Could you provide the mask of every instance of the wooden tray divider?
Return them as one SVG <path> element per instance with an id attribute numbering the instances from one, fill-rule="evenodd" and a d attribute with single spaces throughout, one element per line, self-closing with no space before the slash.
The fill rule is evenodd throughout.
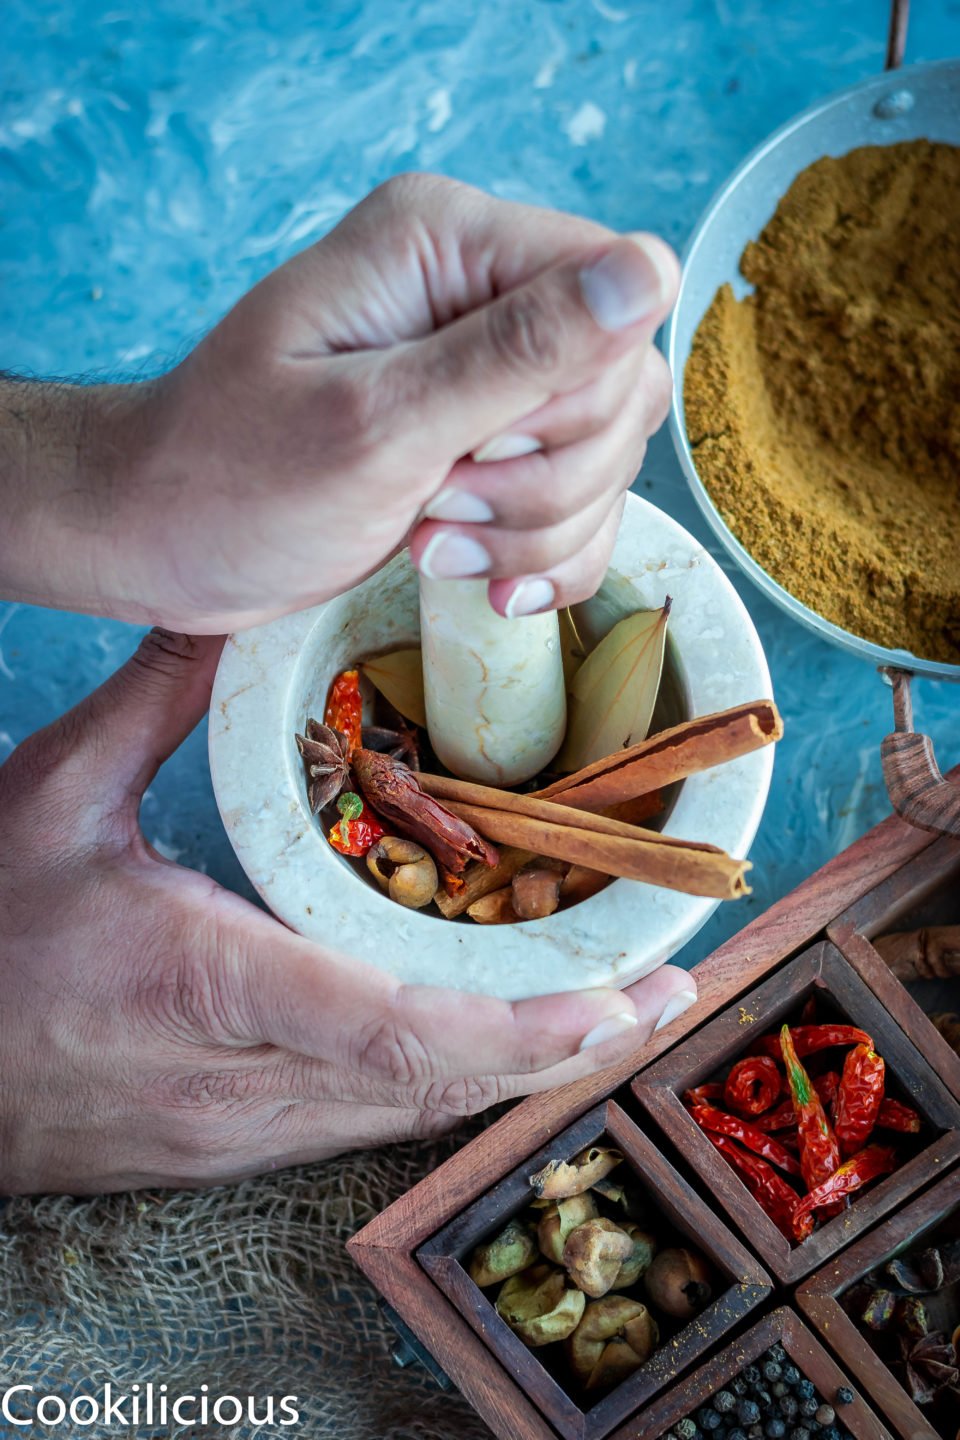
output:
<path id="1" fill-rule="evenodd" d="M 941 1224 L 960 1204 L 960 1169 L 955 1169 L 898 1213 L 803 1282 L 796 1292 L 796 1301 L 804 1314 L 894 1427 L 901 1440 L 942 1440 L 940 1435 L 843 1308 L 838 1297 L 873 1270 Z M 960 1409 L 956 1420 L 960 1427 Z"/>

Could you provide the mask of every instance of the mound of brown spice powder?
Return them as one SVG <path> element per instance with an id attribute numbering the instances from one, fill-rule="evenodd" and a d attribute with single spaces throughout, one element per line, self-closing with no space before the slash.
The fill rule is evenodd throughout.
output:
<path id="1" fill-rule="evenodd" d="M 860 637 L 927 658 L 960 664 L 960 148 L 918 141 L 856 150 L 839 159 L 823 158 L 798 175 L 758 240 L 745 250 L 740 269 L 755 291 L 739 302 L 728 285 L 719 290 L 699 327 L 685 373 L 686 424 L 699 474 L 731 530 L 764 569 L 807 606 Z"/>

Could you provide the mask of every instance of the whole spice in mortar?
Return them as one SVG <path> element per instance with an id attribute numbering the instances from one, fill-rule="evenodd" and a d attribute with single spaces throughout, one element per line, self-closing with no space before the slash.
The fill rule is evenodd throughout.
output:
<path id="1" fill-rule="evenodd" d="M 719 289 L 698 330 L 684 376 L 685 419 L 699 474 L 727 523 L 753 557 L 785 588 L 819 614 L 868 640 L 936 660 L 960 663 L 960 424 L 960 148 L 920 140 L 820 159 L 796 177 L 758 241 L 747 246 L 740 265 L 754 292 L 738 302 L 728 284 Z"/>
<path id="2" fill-rule="evenodd" d="M 714 1274 L 700 1252 L 676 1243 L 663 1248 L 665 1232 L 649 1214 L 641 1191 L 629 1177 L 621 1181 L 623 1155 L 616 1149 L 595 1144 L 569 1160 L 557 1157 L 528 1178 L 534 1198 L 526 1211 L 512 1218 L 500 1232 L 474 1249 L 465 1265 L 479 1287 L 500 1286 L 494 1301 L 497 1314 L 531 1349 L 556 1344 L 557 1365 L 572 1394 L 582 1395 L 585 1408 L 645 1364 L 660 1344 L 706 1308 L 714 1296 Z"/>

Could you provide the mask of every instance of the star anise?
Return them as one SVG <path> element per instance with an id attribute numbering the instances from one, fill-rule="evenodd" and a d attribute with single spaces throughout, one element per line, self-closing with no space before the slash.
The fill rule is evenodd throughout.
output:
<path id="1" fill-rule="evenodd" d="M 419 770 L 419 746 L 416 728 L 399 720 L 395 728 L 380 726 L 364 726 L 362 732 L 363 746 L 379 753 L 383 753 L 406 764 L 409 768 L 415 771 Z"/>
<path id="2" fill-rule="evenodd" d="M 296 744 L 305 764 L 308 780 L 308 796 L 312 812 L 316 813 L 325 806 L 333 802 L 349 782 L 350 773 L 349 756 L 349 743 L 346 735 L 313 719 L 307 719 L 305 735 L 296 734 Z"/>
<path id="3" fill-rule="evenodd" d="M 953 1345 L 943 1332 L 933 1332 L 915 1341 L 905 1336 L 900 1337 L 901 1354 L 906 1368 L 907 1387 L 913 1401 L 922 1405 L 931 1403 L 943 1389 L 960 1387 L 960 1374 Z"/>

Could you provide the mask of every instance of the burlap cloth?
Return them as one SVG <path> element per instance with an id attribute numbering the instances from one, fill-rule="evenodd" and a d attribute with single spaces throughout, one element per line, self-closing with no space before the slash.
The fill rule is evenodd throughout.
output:
<path id="1" fill-rule="evenodd" d="M 456 1391 L 443 1392 L 418 1364 L 401 1370 L 390 1357 L 397 1337 L 378 1311 L 375 1292 L 347 1255 L 345 1241 L 382 1209 L 434 1168 L 484 1124 L 482 1119 L 449 1140 L 385 1147 L 202 1192 L 145 1191 L 87 1199 L 56 1197 L 11 1200 L 0 1212 L 2 1337 L 0 1365 L 4 1385 L 34 1382 L 37 1395 L 95 1393 L 109 1380 L 117 1390 L 136 1382 L 167 1383 L 169 1395 L 194 1393 L 205 1382 L 213 1394 L 297 1396 L 301 1424 L 283 1429 L 260 1425 L 123 1428 L 89 1425 L 75 1433 L 95 1437 L 125 1435 L 254 1437 L 266 1434 L 358 1440 L 489 1440 L 490 1432 Z M 0 1435 L 70 1435 L 70 1426 L 12 1430 L 0 1419 Z"/>

